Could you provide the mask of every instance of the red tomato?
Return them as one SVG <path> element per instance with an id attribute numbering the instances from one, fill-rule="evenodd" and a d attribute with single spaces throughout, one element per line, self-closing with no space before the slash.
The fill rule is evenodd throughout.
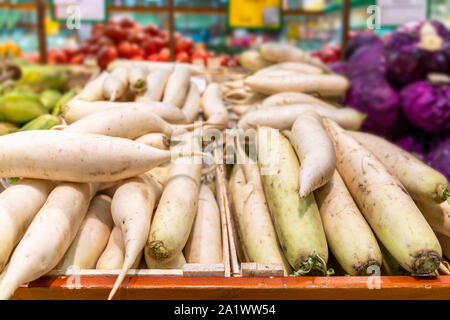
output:
<path id="1" fill-rule="evenodd" d="M 107 46 L 114 45 L 114 41 L 110 38 L 106 36 L 102 36 L 94 43 L 97 44 L 102 47 L 103 46 Z"/>
<path id="2" fill-rule="evenodd" d="M 146 49 L 147 54 L 151 54 L 159 52 L 160 48 L 160 44 L 161 42 L 156 39 L 158 38 L 152 38 L 148 40 L 145 46 L 145 51 Z"/>
<path id="3" fill-rule="evenodd" d="M 152 24 L 148 25 L 148 26 L 144 28 L 144 31 L 148 34 L 152 36 L 156 36 L 160 35 L 160 31 L 159 30 L 156 26 L 157 25 Z"/>
<path id="4" fill-rule="evenodd" d="M 193 41 L 189 38 L 180 38 L 175 41 L 175 51 L 176 53 L 183 52 L 188 52 L 192 49 L 193 45 Z"/>
<path id="5" fill-rule="evenodd" d="M 203 59 L 205 65 L 207 64 L 208 54 L 204 49 L 203 49 L 194 50 L 194 51 L 192 55 L 192 59 Z"/>
<path id="6" fill-rule="evenodd" d="M 125 36 L 125 32 L 123 28 L 122 28 L 117 24 L 110 24 L 106 26 L 104 30 L 104 34 L 108 37 L 112 39 L 117 43 L 118 43 L 123 40 L 124 40 Z"/>
<path id="7" fill-rule="evenodd" d="M 170 50 L 167 48 L 162 48 L 159 53 L 159 56 L 160 60 L 158 61 L 167 61 L 165 62 L 169 61 L 170 57 Z"/>
<path id="8" fill-rule="evenodd" d="M 57 49 L 53 49 L 48 52 L 47 61 L 48 64 L 64 64 L 68 63 L 68 57 L 64 50 Z"/>
<path id="9" fill-rule="evenodd" d="M 159 53 L 154 53 L 150 54 L 149 56 L 147 56 L 146 60 L 151 61 L 160 61 L 160 57 Z"/>
<path id="10" fill-rule="evenodd" d="M 191 61 L 191 60 L 188 54 L 184 51 L 183 51 L 176 54 L 175 61 L 180 62 L 190 63 Z"/>
<path id="11" fill-rule="evenodd" d="M 132 57 L 140 54 L 142 49 L 140 49 L 138 45 L 134 43 L 126 42 L 128 41 L 124 41 L 120 43 L 118 47 L 118 52 L 121 57 L 130 58 Z"/>
<path id="12" fill-rule="evenodd" d="M 106 47 L 102 47 L 97 54 L 97 62 L 100 67 L 100 68 L 105 69 L 107 69 L 106 68 L 110 62 L 118 58 L 119 54 L 118 55 L 118 50 L 113 46 L 108 46 Z"/>
<path id="13" fill-rule="evenodd" d="M 121 27 L 126 28 L 132 28 L 136 26 L 136 24 L 133 20 L 128 17 L 124 17 L 119 23 Z"/>
<path id="14" fill-rule="evenodd" d="M 82 64 L 85 58 L 85 55 L 82 53 L 78 53 L 80 54 L 77 54 L 71 57 L 71 59 L 69 61 L 70 64 Z"/>

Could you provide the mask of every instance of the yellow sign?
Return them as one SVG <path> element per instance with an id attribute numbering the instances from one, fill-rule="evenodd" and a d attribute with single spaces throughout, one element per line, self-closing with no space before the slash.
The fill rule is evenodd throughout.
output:
<path id="1" fill-rule="evenodd" d="M 236 28 L 269 29 L 277 29 L 281 28 L 281 0 L 229 0 L 228 9 L 228 23 L 229 27 Z"/>

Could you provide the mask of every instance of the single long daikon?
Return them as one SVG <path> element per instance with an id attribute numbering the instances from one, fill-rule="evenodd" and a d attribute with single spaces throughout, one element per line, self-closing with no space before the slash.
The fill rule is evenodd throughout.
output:
<path id="1" fill-rule="evenodd" d="M 122 232 L 118 226 L 114 226 L 112 230 L 107 244 L 104 250 L 98 260 L 96 265 L 96 269 L 105 270 L 112 270 L 121 269 L 123 265 L 125 254 L 125 249 Z"/>
<path id="2" fill-rule="evenodd" d="M 92 199 L 85 218 L 74 240 L 61 261 L 56 268 L 65 272 L 72 267 L 75 266 L 81 269 L 91 269 L 95 268 L 97 261 L 105 248 L 108 242 L 113 224 L 110 207 L 111 207 L 111 198 L 105 195 L 98 195 Z"/>
<path id="3" fill-rule="evenodd" d="M 70 132 L 55 130 L 44 130 L 40 131 L 24 131 L 0 137 L 0 177 L 21 177 L 78 182 L 110 182 L 132 177 L 145 172 L 171 159 L 171 152 L 147 146 L 127 139 L 97 135 Z"/>
<path id="4" fill-rule="evenodd" d="M 130 88 L 137 93 L 145 91 L 147 88 L 147 77 L 149 73 L 148 68 L 140 66 L 132 66 L 132 67 L 128 69 L 128 77 Z"/>
<path id="5" fill-rule="evenodd" d="M 186 259 L 189 263 L 198 263 L 213 264 L 222 263 L 222 240 L 220 214 L 218 206 L 214 195 L 207 185 L 202 184 L 199 191 L 198 208 L 193 227 L 184 250 Z"/>
<path id="6" fill-rule="evenodd" d="M 13 250 L 25 233 L 32 220 L 44 204 L 48 195 L 54 186 L 53 182 L 44 180 L 22 179 L 6 189 L 0 195 L 0 272 L 3 270 Z"/>
<path id="7" fill-rule="evenodd" d="M 272 62 L 298 62 L 307 63 L 321 68 L 325 70 L 328 70 L 327 66 L 318 58 L 312 56 L 306 52 L 301 49 L 287 43 L 282 43 L 268 42 L 261 45 L 259 49 L 260 54 L 263 58 Z"/>
<path id="8" fill-rule="evenodd" d="M 170 137 L 174 131 L 175 127 L 157 115 L 150 112 L 148 108 L 144 106 L 125 106 L 123 107 L 117 107 L 89 115 L 69 125 L 65 130 L 70 132 L 91 133 L 125 138 L 133 140 L 146 134 L 154 132 L 160 132 Z"/>
<path id="9" fill-rule="evenodd" d="M 382 263 L 382 255 L 376 239 L 367 223 L 362 215 L 339 174 L 336 170 L 331 180 L 321 188 L 315 191 L 315 196 L 319 209 L 328 244 L 334 256 L 345 271 L 351 275 L 355 275 L 366 274 L 368 266 L 376 266 L 381 267 Z"/>
<path id="10" fill-rule="evenodd" d="M 259 70 L 252 75 L 256 76 L 260 76 L 264 75 L 275 76 L 277 71 L 289 71 L 293 73 L 316 74 L 323 74 L 323 70 L 315 66 L 309 64 L 298 62 L 285 62 L 281 63 L 275 64 Z"/>
<path id="11" fill-rule="evenodd" d="M 393 176 L 389 172 L 375 156 L 361 145 L 334 122 L 328 119 L 324 119 L 324 123 L 334 144 L 337 161 L 337 168 L 361 211 L 379 239 L 400 265 L 408 271 L 415 274 L 428 274 L 434 272 L 439 266 L 442 254 L 441 248 L 431 228 L 401 183 Z"/>
<path id="12" fill-rule="evenodd" d="M 289 130 L 298 116 L 306 111 L 314 111 L 322 117 L 330 118 L 346 129 L 354 130 L 358 130 L 361 126 L 365 118 L 363 114 L 351 108 L 332 109 L 323 105 L 315 104 L 295 104 L 293 105 L 280 106 L 263 108 L 248 112 L 242 116 L 238 123 L 238 127 L 244 130 L 251 128 L 255 128 L 259 126 L 266 126 L 281 130 Z"/>
<path id="13" fill-rule="evenodd" d="M 124 241 L 125 249 L 125 253 L 124 262 L 119 275 L 110 294 L 108 300 L 112 299 L 126 275 L 128 271 L 139 257 L 139 263 L 150 229 L 150 225 L 154 207 L 160 196 L 162 191 L 159 185 L 147 177 L 141 176 L 124 181 L 114 194 L 111 205 L 111 209 L 112 215 L 115 225 L 121 229 Z"/>
<path id="14" fill-rule="evenodd" d="M 271 76 L 251 76 L 245 79 L 244 83 L 252 89 L 257 92 L 268 95 L 287 91 L 307 93 L 316 93 L 323 97 L 336 97 L 341 96 L 345 93 L 349 86 L 349 81 L 343 76 L 335 74 L 300 74 L 283 77 L 277 77 L 275 82 Z"/>
<path id="15" fill-rule="evenodd" d="M 19 286 L 42 276 L 54 268 L 64 255 L 66 251 L 75 237 L 88 209 L 89 203 L 96 191 L 98 185 L 87 184 L 61 183 L 50 194 L 46 202 L 37 214 L 30 225 L 24 236 L 15 249 L 5 270 L 4 275 L 0 283 L 0 299 L 7 299 L 11 297 Z"/>
<path id="16" fill-rule="evenodd" d="M 258 51 L 254 50 L 247 50 L 243 52 L 242 52 L 239 58 L 240 64 L 245 68 L 252 71 L 256 71 L 267 67 L 271 65 L 273 63 L 269 61 L 268 61 L 261 57 L 260 53 Z"/>
<path id="17" fill-rule="evenodd" d="M 444 175 L 427 165 L 409 153 L 388 141 L 372 134 L 360 132 L 349 132 L 349 134 L 367 149 L 375 155 L 378 159 L 389 171 L 393 175 L 397 177 L 410 194 L 415 200 L 439 203 L 450 197 L 449 183 Z"/>
<path id="18" fill-rule="evenodd" d="M 172 69 L 159 69 L 149 73 L 147 77 L 147 89 L 142 95 L 137 97 L 136 101 L 140 102 L 149 101 L 161 101 L 163 96 L 166 85 L 170 75 L 172 73 Z"/>
<path id="19" fill-rule="evenodd" d="M 228 111 L 227 111 L 222 100 L 222 96 L 220 86 L 216 83 L 210 83 L 203 94 L 201 101 L 201 106 L 204 114 L 208 122 L 212 124 L 216 124 L 222 129 L 226 127 L 228 123 L 229 119 Z"/>
<path id="20" fill-rule="evenodd" d="M 104 71 L 98 76 L 98 77 L 87 83 L 83 89 L 78 96 L 79 97 L 75 97 L 71 100 L 78 98 L 85 101 L 99 101 L 104 99 L 103 94 L 103 83 L 105 79 L 109 74 L 108 72 Z"/>
<path id="21" fill-rule="evenodd" d="M 299 275 L 311 273 L 327 274 L 326 264 L 328 260 L 328 247 L 318 208 L 313 194 L 301 199 L 298 193 L 299 187 L 299 174 L 300 166 L 295 152 L 287 139 L 277 130 L 265 127 L 259 127 L 257 133 L 258 162 L 261 172 L 262 181 L 266 198 L 274 223 L 280 245 L 289 263 Z"/>
<path id="22" fill-rule="evenodd" d="M 320 116 L 313 111 L 307 111 L 296 118 L 288 137 L 300 161 L 301 165 L 299 173 L 299 193 L 301 197 L 306 197 L 313 191 L 327 183 L 333 175 L 336 165 L 336 159 L 333 145 L 324 128 Z"/>
<path id="23" fill-rule="evenodd" d="M 295 104 L 304 104 L 321 105 L 333 109 L 337 108 L 331 104 L 324 101 L 311 95 L 305 93 L 295 92 L 282 92 L 270 96 L 265 99 L 262 103 L 262 107 L 268 107 L 281 106 Z"/>
<path id="24" fill-rule="evenodd" d="M 197 118 L 199 114 L 200 110 L 200 102 L 201 98 L 200 96 L 200 92 L 197 85 L 193 82 L 191 82 L 189 88 L 186 98 L 186 99 L 181 110 L 184 114 L 186 119 L 186 123 L 190 123 L 194 122 Z"/>
<path id="25" fill-rule="evenodd" d="M 189 237 L 197 211 L 198 205 L 198 198 L 202 166 L 201 160 L 196 157 L 192 158 L 180 158 L 175 160 L 171 167 L 167 183 L 165 187 L 153 219 L 151 228 L 146 247 L 149 247 L 149 252 L 150 256 L 158 260 L 164 260 L 169 261 L 182 251 Z M 179 137 L 181 141 L 185 142 L 174 147 L 182 149 L 185 144 L 191 144 L 192 150 L 199 150 L 200 146 L 195 133 L 191 132 Z"/>
<path id="26" fill-rule="evenodd" d="M 233 210 L 238 227 L 238 231 L 247 255 L 251 262 L 266 264 L 274 263 L 283 265 L 286 276 L 291 271 L 289 264 L 285 262 L 282 251 L 278 244 L 277 237 L 274 227 L 272 223 L 262 189 L 253 183 L 248 184 L 243 170 L 240 165 L 234 165 L 229 185 L 232 198 Z"/>
<path id="27" fill-rule="evenodd" d="M 89 102 L 78 99 L 74 99 L 68 103 L 63 112 L 63 116 L 66 122 L 70 124 L 91 114 L 117 107 L 144 107 L 148 108 L 149 113 L 154 113 L 170 123 L 184 123 L 186 119 L 183 113 L 180 109 L 173 105 L 155 101 L 131 102 L 117 102 L 103 101 Z"/>
<path id="28" fill-rule="evenodd" d="M 191 74 L 190 70 L 187 66 L 181 65 L 176 65 L 174 70 L 169 77 L 166 86 L 164 93 L 163 102 L 165 103 L 174 105 L 180 108 L 183 106 L 184 102 L 187 92 L 190 80 Z"/>

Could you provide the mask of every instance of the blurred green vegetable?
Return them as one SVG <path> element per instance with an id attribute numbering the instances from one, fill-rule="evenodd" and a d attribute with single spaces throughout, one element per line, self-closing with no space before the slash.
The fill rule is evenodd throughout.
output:
<path id="1" fill-rule="evenodd" d="M 54 126 L 59 124 L 59 119 L 55 116 L 48 114 L 44 114 L 32 120 L 23 126 L 19 131 L 38 130 L 46 130 L 50 129 Z"/>
<path id="2" fill-rule="evenodd" d="M 52 89 L 47 89 L 40 93 L 40 100 L 44 107 L 49 111 L 51 111 L 55 106 L 58 101 L 61 97 L 62 96 L 60 92 L 56 90 Z"/>
<path id="3" fill-rule="evenodd" d="M 20 124 L 27 122 L 43 114 L 47 113 L 46 109 L 41 103 L 39 95 L 32 93 L 26 92 L 12 91 L 0 97 L 0 117 L 9 122 Z"/>
<path id="4" fill-rule="evenodd" d="M 63 110 L 63 109 L 68 102 L 75 96 L 75 92 L 72 90 L 71 90 L 61 96 L 59 100 L 56 103 L 53 109 L 52 113 L 54 116 L 58 116 Z"/>
<path id="5" fill-rule="evenodd" d="M 26 84 L 42 88 L 42 89 L 47 88 L 61 90 L 66 86 L 69 78 L 69 69 L 62 67 L 53 66 L 37 65 L 20 65 L 22 73 L 22 78 L 18 82 L 18 84 Z"/>

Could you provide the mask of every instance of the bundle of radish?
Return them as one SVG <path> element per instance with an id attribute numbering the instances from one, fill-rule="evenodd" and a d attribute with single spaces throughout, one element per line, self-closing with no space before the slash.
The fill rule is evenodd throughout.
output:
<path id="1" fill-rule="evenodd" d="M 87 184 L 61 183 L 51 192 L 45 204 L 36 215 L 24 236 L 15 249 L 5 270 L 0 283 L 0 299 L 9 299 L 20 285 L 36 279 L 44 275 L 55 267 L 64 255 L 66 251 L 75 237 L 88 209 L 89 204 L 99 185 Z"/>
<path id="2" fill-rule="evenodd" d="M 324 123 L 334 144 L 337 160 L 337 168 L 361 211 L 382 243 L 403 268 L 414 274 L 429 274 L 434 272 L 439 266 L 442 255 L 441 247 L 435 235 L 423 216 L 400 182 L 388 172 L 375 156 L 362 146 L 334 122 L 328 119 L 324 119 Z"/>
<path id="3" fill-rule="evenodd" d="M 303 198 L 298 195 L 300 166 L 296 155 L 287 138 L 281 135 L 277 130 L 265 127 L 259 127 L 257 136 L 258 158 L 264 190 L 281 247 L 287 259 L 297 274 L 327 274 L 326 264 L 328 259 L 328 248 L 318 208 L 313 194 Z"/>

